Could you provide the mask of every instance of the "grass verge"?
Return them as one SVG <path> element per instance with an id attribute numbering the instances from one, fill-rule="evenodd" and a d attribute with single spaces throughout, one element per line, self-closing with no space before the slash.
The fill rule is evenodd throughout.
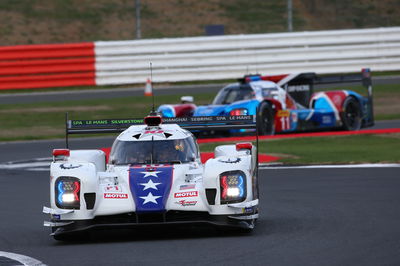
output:
<path id="1" fill-rule="evenodd" d="M 276 156 L 282 158 L 278 161 L 287 164 L 343 164 L 366 163 L 400 163 L 400 134 L 384 134 L 382 135 L 369 135 L 322 137 L 287 139 L 279 139 L 260 141 L 259 146 L 260 153 L 264 153 Z M 217 144 L 200 144 L 201 151 L 207 151 L 212 152 Z"/>
<path id="2" fill-rule="evenodd" d="M 54 138 L 59 138 L 64 136 L 64 127 L 65 113 L 68 112 L 71 119 L 91 119 L 114 118 L 140 118 L 149 113 L 152 103 L 152 97 L 140 97 L 131 97 L 104 99 L 80 100 L 31 104 L 4 104 L 0 105 L 0 141 L 28 140 Z M 400 119 L 400 90 L 399 85 L 375 85 L 374 101 L 375 119 Z M 177 103 L 183 94 L 179 95 L 160 95 L 155 98 L 155 106 L 166 103 Z M 215 95 L 214 93 L 199 93 L 194 95 L 196 104 L 202 105 L 211 103 Z M 355 90 L 361 89 L 354 86 Z"/>
<path id="3" fill-rule="evenodd" d="M 70 119 L 85 119 L 140 118 L 149 113 L 152 105 L 152 97 L 131 97 L 104 99 L 82 100 L 49 103 L 27 104 L 6 104 L 0 105 L 0 141 L 28 140 L 52 138 L 59 138 L 64 136 L 65 132 L 65 113 L 68 112 Z M 155 99 L 156 106 L 165 103 L 176 103 L 183 95 L 172 95 L 160 96 Z M 195 98 L 197 104 L 208 104 L 215 94 L 210 93 L 197 94 Z"/>

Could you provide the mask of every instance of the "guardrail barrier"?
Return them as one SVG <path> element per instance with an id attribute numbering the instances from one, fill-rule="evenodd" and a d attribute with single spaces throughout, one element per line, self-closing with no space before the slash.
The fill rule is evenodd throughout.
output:
<path id="1" fill-rule="evenodd" d="M 341 30 L 283 33 L 240 35 L 155 39 L 124 41 L 102 41 L 91 43 L 44 45 L 33 45 L 6 47 L 0 47 L 0 89 L 9 89 L 93 85 L 144 84 L 149 76 L 149 62 L 152 62 L 154 82 L 171 82 L 228 79 L 233 79 L 248 73 L 277 74 L 298 72 L 335 73 L 359 72 L 361 68 L 369 68 L 375 71 L 391 71 L 400 69 L 400 27 Z"/>

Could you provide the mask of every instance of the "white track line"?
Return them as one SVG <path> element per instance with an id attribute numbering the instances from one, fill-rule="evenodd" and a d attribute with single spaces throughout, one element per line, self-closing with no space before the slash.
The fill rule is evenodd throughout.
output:
<path id="1" fill-rule="evenodd" d="M 24 265 L 29 266 L 46 266 L 46 264 L 45 264 L 40 261 L 33 258 L 27 256 L 14 253 L 12 253 L 0 251 L 0 257 L 6 257 L 13 260 L 17 261 Z"/>
<path id="2" fill-rule="evenodd" d="M 5 164 L 0 164 L 0 169 L 23 169 L 35 167 L 50 167 L 50 162 L 33 162 L 31 163 L 25 163 Z"/>

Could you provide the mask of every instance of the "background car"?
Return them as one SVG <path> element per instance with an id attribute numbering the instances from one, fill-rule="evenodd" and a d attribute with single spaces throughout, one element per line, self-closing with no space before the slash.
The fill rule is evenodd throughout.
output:
<path id="1" fill-rule="evenodd" d="M 371 79 L 369 69 L 363 69 L 361 74 L 321 76 L 312 73 L 302 73 L 298 74 L 269 76 L 253 75 L 245 76 L 236 83 L 228 85 L 220 90 L 210 105 L 202 106 L 197 106 L 192 103 L 188 103 L 172 105 L 161 105 L 157 110 L 165 117 L 209 116 L 229 115 L 233 116 L 248 115 L 257 115 L 259 120 L 258 127 L 259 134 L 266 135 L 278 133 L 339 128 L 346 130 L 358 130 L 363 127 L 373 126 L 374 122 Z M 354 82 L 361 84 L 367 89 L 367 96 L 363 96 L 353 90 L 324 90 L 314 93 L 315 85 L 330 84 L 337 84 L 349 86 L 354 86 Z"/>

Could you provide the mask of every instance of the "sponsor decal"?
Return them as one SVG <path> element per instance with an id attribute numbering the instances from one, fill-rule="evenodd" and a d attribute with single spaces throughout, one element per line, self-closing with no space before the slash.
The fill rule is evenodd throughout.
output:
<path id="1" fill-rule="evenodd" d="M 165 132 L 162 130 L 147 130 L 143 133 L 146 134 L 160 134 Z"/>
<path id="2" fill-rule="evenodd" d="M 247 208 L 243 208 L 242 211 L 242 212 L 246 214 L 253 213 L 254 209 L 253 207 L 245 207 Z"/>
<path id="3" fill-rule="evenodd" d="M 67 163 L 65 164 L 61 164 L 60 167 L 62 169 L 73 169 L 81 167 L 83 165 L 77 164 L 69 164 L 71 163 L 67 164 Z"/>
<path id="4" fill-rule="evenodd" d="M 52 214 L 51 216 L 53 220 L 60 220 L 61 216 L 58 214 Z"/>
<path id="5" fill-rule="evenodd" d="M 188 184 L 186 185 L 182 185 L 180 186 L 180 190 L 182 190 L 195 189 L 195 186 L 197 185 L 193 184 Z"/>
<path id="6" fill-rule="evenodd" d="M 101 125 L 105 126 L 112 125 L 127 125 L 142 124 L 144 123 L 143 119 L 119 119 L 121 120 L 115 119 L 104 119 L 102 120 L 72 120 L 71 122 L 71 126 L 74 127 L 80 127 L 96 125 Z"/>
<path id="7" fill-rule="evenodd" d="M 288 92 L 299 92 L 308 91 L 310 90 L 310 86 L 308 85 L 297 85 L 293 86 L 288 86 Z"/>
<path id="8" fill-rule="evenodd" d="M 128 194 L 116 193 L 104 193 L 104 198 L 111 199 L 126 199 L 128 198 Z"/>
<path id="9" fill-rule="evenodd" d="M 230 116 L 229 119 L 232 120 L 247 120 L 252 119 L 252 116 L 248 115 L 241 115 L 237 116 Z"/>
<path id="10" fill-rule="evenodd" d="M 279 110 L 277 114 L 277 117 L 289 117 L 290 115 L 290 111 L 286 110 Z"/>
<path id="11" fill-rule="evenodd" d="M 211 121 L 214 119 L 211 117 L 192 117 L 192 118 L 191 120 L 195 122 L 207 121 Z M 209 108 L 212 109 L 212 107 Z"/>
<path id="12" fill-rule="evenodd" d="M 227 160 L 221 159 L 217 160 L 220 162 L 227 163 L 237 163 L 241 161 L 241 159 L 239 158 L 228 158 Z"/>
<path id="13" fill-rule="evenodd" d="M 187 197 L 197 197 L 198 195 L 198 191 L 189 191 L 187 192 L 178 192 L 174 194 L 175 199 L 176 198 Z"/>
<path id="14" fill-rule="evenodd" d="M 189 120 L 190 119 L 186 117 L 176 118 L 178 117 L 167 118 L 163 117 L 163 119 L 164 123 L 168 122 L 171 123 L 184 122 L 188 122 Z"/>
<path id="15" fill-rule="evenodd" d="M 189 201 L 185 200 L 181 200 L 177 202 L 174 203 L 181 205 L 182 206 L 195 206 L 197 203 L 197 201 Z"/>
<path id="16" fill-rule="evenodd" d="M 148 136 L 157 136 L 165 138 L 166 136 L 165 137 L 165 132 L 162 130 L 145 130 L 140 136 L 139 138 L 142 138 Z"/>
<path id="17" fill-rule="evenodd" d="M 121 120 L 112 120 L 109 122 L 113 125 L 126 124 L 140 124 L 144 122 L 143 119 L 125 119 Z"/>
<path id="18" fill-rule="evenodd" d="M 325 124 L 331 124 L 333 122 L 331 117 L 329 116 L 323 116 L 322 119 L 322 123 Z"/>
<path id="19" fill-rule="evenodd" d="M 164 124 L 168 123 L 187 122 L 206 122 L 215 121 L 228 120 L 228 121 L 232 120 L 236 121 L 237 120 L 248 120 L 253 119 L 253 115 L 243 115 L 241 116 L 231 116 L 227 117 L 221 116 L 207 116 L 187 117 L 183 117 L 179 118 L 175 117 L 170 118 L 164 117 L 163 120 Z M 210 106 L 206 108 L 208 109 L 206 110 L 211 110 L 215 108 L 211 106 Z"/>
<path id="20" fill-rule="evenodd" d="M 108 185 L 104 187 L 104 191 L 107 192 L 122 192 L 122 187 L 117 185 Z"/>

